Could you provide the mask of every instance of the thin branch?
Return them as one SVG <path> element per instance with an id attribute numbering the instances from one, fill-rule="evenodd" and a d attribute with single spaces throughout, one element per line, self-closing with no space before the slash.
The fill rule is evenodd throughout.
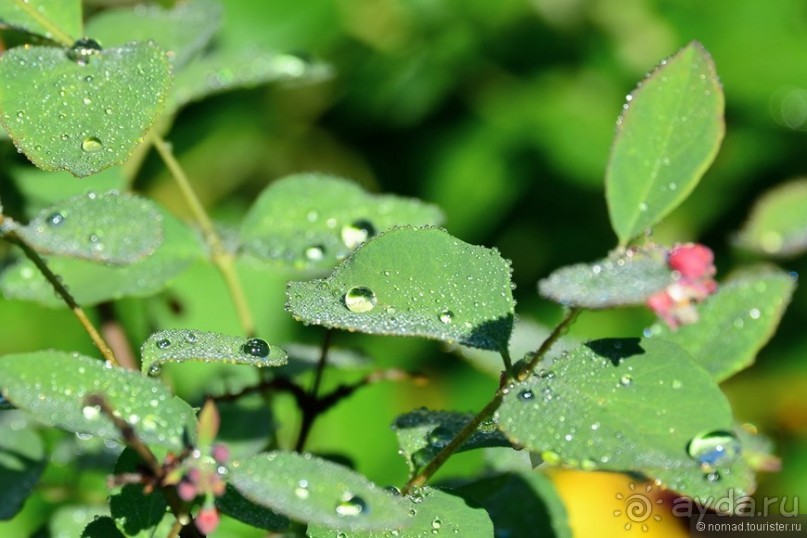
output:
<path id="1" fill-rule="evenodd" d="M 153 145 L 165 163 L 169 171 L 175 180 L 183 196 L 187 202 L 200 228 L 211 253 L 211 259 L 221 273 L 232 299 L 243 330 L 247 336 L 253 336 L 255 332 L 254 323 L 246 298 L 245 294 L 236 270 L 233 255 L 226 251 L 212 221 L 198 198 L 186 174 L 173 153 L 170 146 L 162 137 L 156 135 L 152 137 Z"/>
<path id="2" fill-rule="evenodd" d="M 313 382 L 309 394 L 311 401 L 316 402 L 327 360 L 328 353 L 333 334 L 333 330 L 327 329 L 324 335 L 319 358 L 316 369 Z M 317 417 L 318 411 L 317 406 L 304 406 L 302 409 L 302 416 L 300 429 L 295 447 L 295 451 L 300 452 L 303 450 L 313 424 Z"/>
<path id="3" fill-rule="evenodd" d="M 52 21 L 41 13 L 37 8 L 26 0 L 15 0 L 16 6 L 49 32 L 55 40 L 68 47 L 73 45 L 74 41 L 71 37 Z"/>
<path id="4" fill-rule="evenodd" d="M 532 355 L 530 360 L 516 373 L 515 378 L 518 381 L 522 381 L 527 378 L 559 338 L 568 331 L 569 327 L 574 323 L 582 310 L 579 308 L 570 308 L 566 313 L 565 317 L 561 321 L 553 330 L 550 334 L 542 343 L 536 352 Z"/>

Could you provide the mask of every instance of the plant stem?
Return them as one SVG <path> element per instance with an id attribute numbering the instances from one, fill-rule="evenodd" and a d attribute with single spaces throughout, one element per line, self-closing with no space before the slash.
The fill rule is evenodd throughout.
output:
<path id="1" fill-rule="evenodd" d="M 83 310 L 54 273 L 50 269 L 42 257 L 14 232 L 10 231 L 5 234 L 5 239 L 21 248 L 24 253 L 32 262 L 53 287 L 56 292 L 74 314 L 106 361 L 115 366 L 121 366 L 109 345 L 96 329 Z M 5 220 L 0 215 L 0 221 Z"/>
<path id="2" fill-rule="evenodd" d="M 247 336 L 253 336 L 255 332 L 254 323 L 241 283 L 236 270 L 233 255 L 226 251 L 218 234 L 211 220 L 192 187 L 188 178 L 172 151 L 169 144 L 160 136 L 156 135 L 152 137 L 153 145 L 162 158 L 187 202 L 202 232 L 204 239 L 210 250 L 211 259 L 221 273 L 232 299 L 243 330 Z"/>
<path id="3" fill-rule="evenodd" d="M 310 401 L 316 402 L 324 370 L 327 363 L 327 358 L 333 334 L 333 330 L 327 329 L 323 337 L 323 341 L 321 346 L 320 355 L 311 388 L 309 392 Z M 295 445 L 295 449 L 298 453 L 303 450 L 309 434 L 318 413 L 318 406 L 313 406 L 307 405 L 302 407 L 302 416 L 300 429 L 297 441 Z"/>
<path id="4" fill-rule="evenodd" d="M 52 34 L 53 39 L 68 47 L 74 44 L 74 40 L 70 36 L 49 19 L 40 13 L 37 8 L 26 0 L 14 0 L 17 7 L 27 15 Z"/>
<path id="5" fill-rule="evenodd" d="M 574 323 L 581 311 L 581 308 L 570 308 L 564 317 L 543 342 L 532 356 L 529 362 L 524 365 L 514 376 L 515 380 L 522 381 L 527 378 L 559 338 L 568 331 L 569 327 Z"/>

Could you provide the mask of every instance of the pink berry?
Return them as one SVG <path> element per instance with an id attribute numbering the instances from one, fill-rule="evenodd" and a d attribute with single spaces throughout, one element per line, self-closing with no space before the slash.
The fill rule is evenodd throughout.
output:
<path id="1" fill-rule="evenodd" d="M 690 279 L 697 279 L 713 275 L 715 271 L 713 264 L 714 260 L 713 252 L 708 247 L 699 244 L 687 243 L 674 248 L 669 252 L 668 263 L 670 268 L 680 273 L 683 278 Z"/>
<path id="2" fill-rule="evenodd" d="M 198 491 L 195 485 L 183 480 L 177 486 L 177 493 L 180 498 L 185 501 L 189 502 L 196 498 Z"/>
<path id="3" fill-rule="evenodd" d="M 214 444 L 211 448 L 211 455 L 216 462 L 220 464 L 226 464 L 230 456 L 228 447 L 222 444 Z"/>
<path id="4" fill-rule="evenodd" d="M 195 524 L 197 528 L 201 533 L 206 535 L 212 533 L 218 525 L 220 521 L 220 517 L 218 511 L 214 508 L 203 508 L 199 513 L 195 519 Z"/>

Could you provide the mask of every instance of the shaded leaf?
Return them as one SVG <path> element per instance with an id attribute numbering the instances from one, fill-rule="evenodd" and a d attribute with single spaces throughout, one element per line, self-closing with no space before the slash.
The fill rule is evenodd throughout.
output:
<path id="1" fill-rule="evenodd" d="M 81 535 L 81 538 L 126 538 L 125 536 L 117 527 L 114 520 L 108 516 L 101 516 L 90 523 L 84 530 Z"/>
<path id="2" fill-rule="evenodd" d="M 212 363 L 239 364 L 261 367 L 284 365 L 287 361 L 286 351 L 276 346 L 271 346 L 262 339 L 231 336 L 207 331 L 180 329 L 174 329 L 155 332 L 141 346 L 141 371 L 145 373 L 157 373 L 162 364 L 169 362 L 200 361 Z"/>
<path id="3" fill-rule="evenodd" d="M 51 0 L 6 0 L 0 4 L 0 22 L 4 25 L 31 33 L 42 35 L 56 42 L 60 37 L 53 34 L 54 28 L 66 33 L 68 38 L 75 40 L 82 36 L 82 6 L 80 0 L 61 0 L 55 2 Z"/>
<path id="4" fill-rule="evenodd" d="M 406 527 L 394 533 L 394 536 L 402 538 L 417 538 L 428 536 L 446 534 L 450 536 L 475 537 L 494 537 L 492 522 L 485 510 L 468 506 L 463 499 L 434 488 L 424 487 L 414 491 L 404 499 L 409 503 L 409 519 L 406 523 Z M 392 534 L 388 531 L 353 531 L 336 533 L 337 536 L 347 538 L 386 538 Z M 320 525 L 309 525 L 307 536 L 311 538 L 329 538 L 335 535 L 331 528 Z"/>
<path id="5" fill-rule="evenodd" d="M 67 50 L 49 47 L 19 47 L 6 51 L 0 58 L 0 119 L 17 147 L 37 166 L 46 170 L 66 170 L 79 177 L 91 175 L 113 165 L 123 163 L 143 138 L 161 111 L 170 83 L 170 73 L 165 51 L 148 42 L 135 42 L 119 48 L 97 50 L 87 47 Z"/>
<path id="6" fill-rule="evenodd" d="M 723 116 L 724 98 L 711 56 L 698 42 L 692 42 L 660 65 L 629 96 L 624 110 L 617 123 L 617 129 L 606 173 L 606 194 L 611 222 L 622 246 L 659 222 L 687 198 L 716 156 L 725 131 Z"/>
<path id="7" fill-rule="evenodd" d="M 289 520 L 284 516 L 277 514 L 263 506 L 253 503 L 243 496 L 232 486 L 228 484 L 223 496 L 216 498 L 216 506 L 220 512 L 249 525 L 257 528 L 274 531 L 285 531 L 289 526 Z"/>
<path id="8" fill-rule="evenodd" d="M 555 361 L 551 371 L 511 385 L 498 412 L 499 426 L 513 441 L 541 454 L 546 462 L 581 469 L 638 472 L 677 492 L 703 499 L 724 497 L 730 489 L 739 496 L 754 489 L 753 475 L 744 460 L 736 457 L 740 447 L 722 453 L 715 450 L 703 450 L 708 444 L 700 441 L 734 429 L 729 403 L 709 374 L 675 344 L 651 338 L 645 341 L 634 339 L 614 339 L 589 342 Z M 729 442 L 736 445 L 736 438 L 730 435 Z"/>
<path id="9" fill-rule="evenodd" d="M 398 228 L 380 235 L 369 241 L 338 266 L 328 278 L 304 282 L 290 282 L 287 292 L 287 309 L 298 319 L 312 324 L 376 334 L 419 336 L 486 349 L 505 350 L 512 329 L 514 305 L 510 279 L 510 265 L 495 250 L 467 244 L 436 228 Z"/>
<path id="10" fill-rule="evenodd" d="M 243 459 L 252 456 L 265 449 L 273 439 L 277 427 L 271 410 L 264 400 L 258 395 L 247 395 L 232 401 L 220 400 L 216 403 L 221 419 L 220 429 L 216 438 L 218 442 L 222 442 L 228 447 L 231 460 Z"/>
<path id="11" fill-rule="evenodd" d="M 717 382 L 722 381 L 752 364 L 758 352 L 772 337 L 789 303 L 795 287 L 795 281 L 788 273 L 774 269 L 764 269 L 756 271 L 749 271 L 736 276 L 720 286 L 719 291 L 698 307 L 699 322 L 682 326 L 674 331 L 665 325 L 655 324 L 651 330 L 652 338 L 659 338 L 676 344 L 687 351 L 696 362 L 710 373 Z"/>
<path id="12" fill-rule="evenodd" d="M 166 516 L 167 502 L 161 489 L 157 488 L 147 494 L 142 484 L 126 484 L 121 487 L 110 496 L 109 503 L 111 514 L 119 527 L 128 536 L 153 536 L 156 528 Z M 136 452 L 130 448 L 126 448 L 120 455 L 114 469 L 115 475 L 140 472 L 144 464 Z"/>
<path id="13" fill-rule="evenodd" d="M 68 199 L 40 212 L 29 224 L 16 230 L 26 243 L 40 253 L 87 259 L 113 264 L 126 264 L 135 262 L 153 252 L 162 243 L 162 217 L 156 206 L 149 200 L 130 194 L 112 191 L 98 195 L 93 192 Z"/>
<path id="14" fill-rule="evenodd" d="M 667 265 L 665 249 L 656 247 L 639 250 L 629 250 L 623 254 L 601 260 L 592 264 L 577 264 L 560 268 L 539 283 L 539 291 L 543 296 L 568 306 L 596 309 L 620 306 L 642 304 L 654 293 L 663 289 L 674 282 L 673 274 Z"/>
<path id="15" fill-rule="evenodd" d="M 443 220 L 441 212 L 434 206 L 415 200 L 389 195 L 374 195 L 366 192 L 359 185 L 344 179 L 318 174 L 300 174 L 284 178 L 273 183 L 262 192 L 243 220 L 241 234 L 244 251 L 262 260 L 276 261 L 298 269 L 324 269 L 332 267 L 367 239 L 396 225 L 437 225 Z"/>
<path id="16" fill-rule="evenodd" d="M 391 426 L 397 437 L 401 455 L 405 458 L 411 470 L 416 470 L 423 467 L 441 451 L 473 418 L 473 414 L 448 411 L 433 411 L 422 408 L 398 416 Z M 503 446 L 511 446 L 507 438 L 494 426 L 483 423 L 479 430 L 472 434 L 454 453 L 486 447 Z"/>
<path id="17" fill-rule="evenodd" d="M 163 385 L 136 372 L 110 367 L 104 362 L 81 355 L 57 351 L 41 351 L 31 353 L 8 355 L 0 358 L 0 376 L 3 380 L 2 395 L 16 406 L 29 412 L 40 422 L 75 432 L 94 435 L 107 439 L 121 440 L 120 433 L 109 418 L 104 415 L 97 406 L 87 405 L 84 401 L 87 396 L 97 394 L 103 396 L 109 405 L 119 416 L 133 427 L 138 437 L 146 443 L 177 450 L 184 446 L 186 436 L 195 434 L 194 413 L 190 406 L 182 400 L 173 396 Z"/>
<path id="18" fill-rule="evenodd" d="M 299 521 L 343 528 L 347 530 L 399 528 L 404 525 L 407 517 L 404 502 L 370 482 L 364 477 L 340 465 L 308 455 L 286 452 L 273 452 L 262 454 L 232 465 L 230 471 L 230 483 L 249 500 Z"/>
<path id="19" fill-rule="evenodd" d="M 192 56 L 207 45 L 219 27 L 222 13 L 221 3 L 211 0 L 194 0 L 177 4 L 173 9 L 165 9 L 157 5 L 140 5 L 130 8 L 107 10 L 91 18 L 87 25 L 85 33 L 106 47 L 121 46 L 133 41 L 142 41 L 153 40 L 162 48 L 169 53 L 168 57 L 175 69 L 181 68 L 190 60 Z"/>
<path id="20" fill-rule="evenodd" d="M 795 256 L 807 251 L 807 213 L 804 209 L 807 205 L 807 179 L 799 179 L 776 187 L 763 194 L 757 201 L 737 238 L 737 243 L 748 250 L 779 257 Z"/>
<path id="21" fill-rule="evenodd" d="M 170 281 L 186 269 L 195 261 L 203 259 L 205 255 L 198 237 L 192 230 L 165 211 L 161 211 L 163 228 L 163 242 L 150 256 L 138 262 L 125 266 L 108 266 L 85 260 L 58 257 L 48 258 L 47 262 L 51 270 L 61 277 L 78 303 L 85 306 L 113 299 L 132 296 L 140 297 L 152 295 L 166 287 Z M 6 269 L 0 277 L 0 285 L 6 298 L 30 300 L 49 306 L 64 306 L 63 302 L 56 296 L 50 283 L 43 277 L 29 260 L 21 259 Z"/>
<path id="22" fill-rule="evenodd" d="M 15 516 L 22 508 L 26 500 L 31 493 L 46 465 L 45 447 L 42 439 L 38 432 L 33 429 L 19 412 L 7 411 L 0 414 L 0 431 L 4 432 L 0 438 L 0 520 L 8 520 Z"/>

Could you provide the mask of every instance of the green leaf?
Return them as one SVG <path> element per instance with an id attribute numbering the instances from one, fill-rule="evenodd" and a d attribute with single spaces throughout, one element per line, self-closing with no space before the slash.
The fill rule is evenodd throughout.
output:
<path id="1" fill-rule="evenodd" d="M 424 466 L 436 456 L 473 418 L 473 414 L 448 411 L 432 411 L 425 408 L 421 408 L 397 417 L 391 426 L 397 437 L 401 455 L 407 460 L 410 470 L 414 471 Z M 493 425 L 484 424 L 479 430 L 473 433 L 454 453 L 486 447 L 511 446 L 507 438 Z"/>
<path id="2" fill-rule="evenodd" d="M 168 112 L 174 112 L 188 103 L 200 100 L 209 96 L 237 89 L 253 87 L 273 82 L 313 83 L 330 78 L 332 74 L 331 68 L 325 64 L 308 61 L 298 56 L 290 54 L 283 54 L 257 46 L 239 49 L 218 50 L 197 59 L 176 75 L 174 86 L 168 106 Z"/>
<path id="3" fill-rule="evenodd" d="M 289 521 L 285 516 L 279 515 L 264 507 L 251 502 L 243 496 L 234 488 L 228 484 L 223 496 L 216 498 L 216 506 L 221 513 L 254 527 L 267 530 L 276 531 L 285 531 L 289 526 Z"/>
<path id="4" fill-rule="evenodd" d="M 284 178 L 273 183 L 262 192 L 243 220 L 241 234 L 244 251 L 262 260 L 275 261 L 299 269 L 329 269 L 369 238 L 396 225 L 411 225 L 416 226 L 438 224 L 442 221 L 442 214 L 436 207 L 416 200 L 387 195 L 371 195 L 353 182 L 338 178 L 319 174 L 300 174 Z"/>
<path id="5" fill-rule="evenodd" d="M 545 297 L 567 306 L 598 309 L 629 305 L 642 304 L 655 292 L 662 290 L 674 281 L 673 274 L 667 265 L 665 250 L 657 246 L 640 250 L 633 250 L 590 264 L 577 264 L 558 269 L 539 283 L 539 292 Z"/>
<path id="6" fill-rule="evenodd" d="M 509 472 L 481 478 L 460 487 L 456 493 L 472 503 L 485 509 L 492 519 L 497 536 L 550 536 L 558 538 L 570 538 L 572 534 L 568 521 L 568 515 L 563 501 L 549 478 L 542 473 L 530 471 L 526 472 Z"/>
<path id="7" fill-rule="evenodd" d="M 754 490 L 753 475 L 743 459 L 737 457 L 736 438 L 730 437 L 731 448 L 719 459 L 720 451 L 709 450 L 705 440 L 734 429 L 729 403 L 709 374 L 675 344 L 652 338 L 648 340 L 618 339 L 593 341 L 556 360 L 549 371 L 510 386 L 498 413 L 499 426 L 514 442 L 541 454 L 545 461 L 574 468 L 642 473 L 667 488 L 702 500 L 723 498 L 730 489 L 738 496 Z"/>
<path id="8" fill-rule="evenodd" d="M 169 362 L 200 361 L 211 363 L 240 364 L 260 367 L 284 365 L 287 361 L 286 352 L 277 346 L 271 346 L 261 339 L 230 336 L 213 332 L 195 330 L 176 329 L 160 331 L 153 334 L 143 344 L 141 350 L 141 372 L 154 374 L 158 373 L 162 364 Z"/>
<path id="9" fill-rule="evenodd" d="M 154 40 L 158 45 L 169 53 L 168 57 L 175 69 L 181 68 L 198 52 L 208 44 L 219 27 L 222 13 L 221 4 L 212 0 L 195 0 L 191 2 L 177 4 L 173 9 L 168 10 L 156 5 L 139 5 L 133 8 L 109 10 L 100 13 L 88 22 L 85 34 L 96 40 L 105 47 L 122 46 L 132 41 L 143 41 Z"/>
<path id="10" fill-rule="evenodd" d="M 473 538 L 486 538 L 494 536 L 493 526 L 485 510 L 468 506 L 464 500 L 458 497 L 430 487 L 425 487 L 413 491 L 406 499 L 409 505 L 409 519 L 406 527 L 391 534 L 389 531 L 368 531 L 338 532 L 336 536 L 347 538 L 385 538 L 391 535 L 402 538 L 418 538 L 435 535 L 445 535 Z M 329 538 L 335 535 L 331 528 L 321 525 L 309 525 L 307 536 L 311 538 Z"/>
<path id="11" fill-rule="evenodd" d="M 232 401 L 221 400 L 217 401 L 217 406 L 221 419 L 220 429 L 216 438 L 217 442 L 221 442 L 227 445 L 232 460 L 243 459 L 254 455 L 270 446 L 277 428 L 271 409 L 258 394 L 244 396 Z"/>
<path id="12" fill-rule="evenodd" d="M 719 383 L 752 364 L 758 352 L 772 337 L 789 303 L 795 287 L 794 279 L 783 271 L 769 268 L 755 271 L 749 271 L 736 276 L 720 286 L 719 291 L 698 307 L 699 322 L 682 326 L 674 331 L 660 323 L 651 328 L 652 337 L 672 342 L 686 350 L 697 363 L 711 374 Z"/>
<path id="13" fill-rule="evenodd" d="M 355 472 L 334 463 L 308 455 L 286 452 L 272 452 L 267 454 L 262 454 L 232 465 L 230 469 L 230 483 L 249 500 L 299 521 L 343 528 L 347 530 L 399 528 L 404 525 L 407 517 L 404 503 Z"/>
<path id="14" fill-rule="evenodd" d="M 42 536 L 47 536 L 53 538 L 66 538 L 70 537 L 81 536 L 83 530 L 97 518 L 108 515 L 110 509 L 105 505 L 93 505 L 69 504 L 67 505 L 61 505 L 55 512 L 50 515 L 47 527 L 49 534 L 42 534 Z"/>
<path id="15" fill-rule="evenodd" d="M 110 367 L 104 362 L 74 353 L 55 351 L 41 351 L 31 353 L 8 355 L 0 358 L 0 377 L 3 381 L 2 395 L 16 406 L 29 412 L 40 422 L 75 432 L 94 435 L 107 439 L 120 440 L 121 436 L 110 419 L 101 412 L 98 406 L 88 405 L 84 401 L 87 396 L 100 394 L 117 415 L 131 425 L 140 439 L 146 443 L 177 450 L 183 447 L 187 436 L 195 434 L 194 413 L 188 404 L 172 395 L 162 384 L 132 371 Z"/>
<path id="16" fill-rule="evenodd" d="M 78 303 L 85 306 L 123 297 L 135 296 L 140 297 L 152 295 L 166 287 L 170 281 L 186 269 L 195 261 L 203 259 L 205 255 L 198 237 L 192 230 L 165 211 L 161 211 L 163 228 L 163 243 L 147 258 L 127 266 L 108 266 L 85 260 L 56 257 L 47 259 L 50 269 L 61 277 Z M 49 306 L 64 306 L 63 302 L 56 296 L 50 283 L 43 277 L 29 260 L 22 259 L 6 269 L 0 277 L 0 287 L 7 298 L 30 300 Z"/>
<path id="17" fill-rule="evenodd" d="M 306 282 L 290 282 L 287 292 L 287 309 L 298 319 L 307 323 L 374 334 L 419 336 L 486 349 L 499 350 L 506 349 L 513 323 L 514 307 L 510 277 L 510 265 L 495 250 L 467 244 L 436 228 L 398 228 L 380 235 L 369 241 L 338 266 L 328 278 Z"/>
<path id="18" fill-rule="evenodd" d="M 94 520 L 86 527 L 81 535 L 81 538 L 126 538 L 125 536 L 117 527 L 114 520 L 108 516 L 103 516 Z"/>
<path id="19" fill-rule="evenodd" d="M 45 447 L 41 436 L 27 422 L 21 413 L 13 411 L 4 411 L 0 416 L 0 431 L 4 432 L 0 438 L 0 520 L 7 520 L 12 518 L 22 509 L 23 505 L 37 483 L 46 465 Z"/>
<path id="20" fill-rule="evenodd" d="M 615 138 L 606 172 L 606 194 L 611 222 L 622 246 L 659 222 L 687 198 L 716 156 L 725 131 L 723 116 L 724 98 L 711 56 L 698 42 L 692 42 L 660 65 L 630 95 L 618 122 Z"/>
<path id="21" fill-rule="evenodd" d="M 764 254 L 780 257 L 794 256 L 807 251 L 807 214 L 804 210 L 807 205 L 807 179 L 800 179 L 775 187 L 758 199 L 737 238 L 737 243 L 744 248 Z"/>
<path id="22" fill-rule="evenodd" d="M 0 58 L 0 119 L 17 147 L 37 166 L 46 170 L 66 170 L 76 176 L 82 177 L 94 174 L 110 166 L 124 162 L 146 134 L 160 113 L 168 94 L 170 71 L 165 51 L 148 42 L 135 42 L 119 48 L 96 50 L 89 45 L 67 50 L 49 47 L 19 47 L 6 51 Z"/>
<path id="23" fill-rule="evenodd" d="M 16 231 L 27 244 L 40 253 L 87 259 L 110 264 L 130 264 L 152 253 L 162 242 L 162 217 L 156 206 L 149 200 L 130 194 L 111 191 L 100 195 L 93 192 L 68 199 L 40 212 L 29 224 Z"/>
<path id="24" fill-rule="evenodd" d="M 121 530 L 125 532 L 126 536 L 135 536 L 150 537 L 155 535 L 155 529 L 165 517 L 168 505 L 162 490 L 158 488 L 147 494 L 144 490 L 143 484 L 125 484 L 110 496 L 109 503 L 111 514 Z M 115 467 L 115 475 L 140 472 L 144 464 L 136 452 L 130 448 L 126 448 L 119 457 Z"/>
<path id="25" fill-rule="evenodd" d="M 82 36 L 82 8 L 80 0 L 6 0 L 0 4 L 0 21 L 10 27 L 45 36 L 49 39 L 57 41 L 62 37 L 61 33 L 67 33 L 65 37 L 73 41 Z"/>

